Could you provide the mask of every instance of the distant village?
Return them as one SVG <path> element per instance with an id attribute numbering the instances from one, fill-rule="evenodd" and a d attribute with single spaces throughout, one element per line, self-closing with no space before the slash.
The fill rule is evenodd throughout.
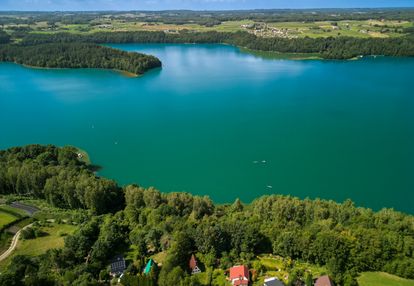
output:
<path id="1" fill-rule="evenodd" d="M 291 38 L 295 38 L 299 37 L 296 35 L 292 35 L 287 28 L 280 28 L 272 27 L 265 23 L 254 23 L 250 24 L 245 24 L 241 25 L 241 29 L 242 28 L 253 34 L 257 36 L 264 37 L 272 37 Z"/>

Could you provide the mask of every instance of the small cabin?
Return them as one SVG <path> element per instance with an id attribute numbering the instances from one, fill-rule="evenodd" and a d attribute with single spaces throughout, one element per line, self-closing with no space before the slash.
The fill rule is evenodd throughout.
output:
<path id="1" fill-rule="evenodd" d="M 201 273 L 201 271 L 199 267 L 198 268 L 198 263 L 196 259 L 194 254 L 193 254 L 190 259 L 189 263 L 189 267 L 191 271 L 191 274 L 196 274 Z"/>

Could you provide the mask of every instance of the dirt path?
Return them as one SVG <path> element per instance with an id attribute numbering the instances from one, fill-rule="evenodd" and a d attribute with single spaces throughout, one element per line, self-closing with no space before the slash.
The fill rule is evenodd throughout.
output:
<path id="1" fill-rule="evenodd" d="M 4 253 L 0 255 L 0 261 L 2 261 L 8 257 L 13 251 L 16 247 L 19 240 L 20 235 L 22 230 L 23 230 L 28 227 L 32 226 L 32 224 L 29 224 L 21 229 L 16 233 L 12 239 L 12 242 L 10 246 Z"/>

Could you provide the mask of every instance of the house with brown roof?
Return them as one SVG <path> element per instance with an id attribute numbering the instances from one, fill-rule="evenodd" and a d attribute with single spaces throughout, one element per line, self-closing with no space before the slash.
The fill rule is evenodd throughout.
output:
<path id="1" fill-rule="evenodd" d="M 230 280 L 233 286 L 242 286 L 240 285 L 247 286 L 249 283 L 249 278 L 250 280 L 249 273 L 249 269 L 244 265 L 238 265 L 240 266 L 235 266 L 231 268 L 230 269 Z"/>
<path id="2" fill-rule="evenodd" d="M 314 285 L 315 286 L 334 286 L 334 284 L 328 275 L 324 275 L 324 276 L 319 277 L 316 281 Z"/>
<path id="3" fill-rule="evenodd" d="M 198 264 L 194 254 L 193 253 L 190 259 L 189 264 L 189 265 L 191 272 L 191 274 L 196 274 L 201 273 L 201 271 L 197 264 Z"/>

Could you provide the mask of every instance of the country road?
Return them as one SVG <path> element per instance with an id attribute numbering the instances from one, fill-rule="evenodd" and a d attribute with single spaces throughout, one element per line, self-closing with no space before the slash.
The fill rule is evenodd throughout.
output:
<path id="1" fill-rule="evenodd" d="M 12 242 L 10 246 L 4 253 L 0 255 L 0 262 L 7 258 L 13 251 L 16 247 L 22 230 L 27 229 L 25 228 L 29 227 L 33 225 L 33 223 L 24 227 L 17 232 L 14 236 L 12 240 Z"/>

